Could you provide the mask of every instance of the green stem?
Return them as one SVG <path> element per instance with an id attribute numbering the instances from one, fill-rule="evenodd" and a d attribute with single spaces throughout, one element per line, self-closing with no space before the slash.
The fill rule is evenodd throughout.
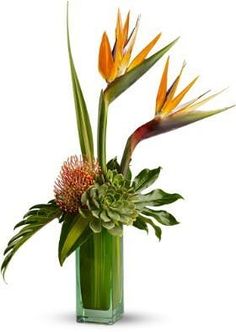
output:
<path id="1" fill-rule="evenodd" d="M 132 144 L 132 134 L 128 139 L 126 144 L 124 152 L 122 157 L 121 164 L 121 173 L 126 177 L 128 173 L 129 166 L 131 161 L 132 151 L 133 153 Z"/>
<path id="2" fill-rule="evenodd" d="M 142 125 L 136 129 L 128 139 L 125 148 L 122 158 L 121 165 L 121 171 L 125 177 L 127 175 L 129 167 L 131 160 L 132 154 L 138 143 L 143 140 L 156 135 L 156 128 L 157 128 L 160 121 L 160 120 L 156 118 Z"/>
<path id="3" fill-rule="evenodd" d="M 103 90 L 102 89 L 100 96 L 99 104 L 98 121 L 98 129 L 97 146 L 98 160 L 101 168 L 104 174 L 105 174 L 107 170 L 106 165 L 106 141 L 107 125 L 107 121 L 108 109 L 109 103 Z"/>

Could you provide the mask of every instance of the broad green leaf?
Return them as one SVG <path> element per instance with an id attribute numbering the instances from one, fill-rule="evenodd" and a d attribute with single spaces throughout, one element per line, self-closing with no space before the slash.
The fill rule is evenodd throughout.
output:
<path id="1" fill-rule="evenodd" d="M 93 161 L 94 157 L 93 136 L 88 112 L 82 91 L 75 68 L 71 50 L 69 31 L 68 8 L 68 3 L 67 5 L 67 38 L 69 58 L 70 65 L 73 90 L 75 106 L 76 112 L 77 124 L 80 142 L 81 150 L 83 157 L 89 161 Z"/>
<path id="2" fill-rule="evenodd" d="M 148 233 L 148 228 L 146 222 L 144 222 L 142 218 L 138 216 L 135 221 L 134 220 L 133 226 L 139 229 L 144 230 Z"/>
<path id="3" fill-rule="evenodd" d="M 142 210 L 142 214 L 144 214 L 147 216 L 152 217 L 157 221 L 163 225 L 167 226 L 171 226 L 179 224 L 179 223 L 175 218 L 175 217 L 166 211 L 161 210 L 159 211 L 152 210 L 152 209 L 145 208 Z"/>
<path id="4" fill-rule="evenodd" d="M 143 195 L 141 194 L 140 193 L 139 198 L 136 202 L 135 200 L 135 204 L 138 209 L 142 209 L 147 206 L 159 206 L 172 203 L 178 200 L 183 198 L 182 196 L 176 193 L 172 194 L 167 193 L 160 189 L 155 189 L 157 190 L 154 190 L 149 193 Z"/>
<path id="5" fill-rule="evenodd" d="M 177 42 L 178 38 L 177 39 L 173 41 L 167 45 L 159 51 L 145 60 L 139 65 L 132 69 L 122 76 L 118 78 L 110 84 L 108 86 L 105 92 L 107 99 L 110 103 L 113 101 L 121 94 L 126 90 L 140 78 L 163 56 L 164 56 L 167 51 Z"/>
<path id="6" fill-rule="evenodd" d="M 141 215 L 138 216 L 139 220 L 146 224 L 150 224 L 154 229 L 156 237 L 157 236 L 160 242 L 161 239 L 162 233 L 162 232 L 161 228 L 159 226 L 155 225 L 155 224 L 152 220 Z"/>
<path id="7" fill-rule="evenodd" d="M 1 266 L 1 271 L 4 278 L 8 265 L 15 254 L 21 246 L 37 232 L 43 227 L 56 218 L 60 218 L 62 212 L 60 208 L 56 205 L 54 199 L 47 204 L 41 204 L 33 206 L 29 211 L 24 217 L 24 220 L 17 224 L 14 229 L 24 226 L 15 236 L 13 236 L 9 242 L 7 247 L 4 252 L 5 257 L 3 262 Z"/>
<path id="8" fill-rule="evenodd" d="M 126 181 L 126 187 L 129 188 L 132 180 L 132 173 L 130 167 L 128 167 L 128 169 L 127 173 L 125 177 Z"/>
<path id="9" fill-rule="evenodd" d="M 117 160 L 117 157 L 116 157 L 112 159 L 107 163 L 107 169 L 110 170 L 118 170 L 116 171 L 120 172 L 120 166 Z"/>
<path id="10" fill-rule="evenodd" d="M 153 223 L 152 226 L 154 228 L 155 234 L 159 240 L 160 241 L 161 241 L 162 233 L 162 232 L 161 228 Z"/>
<path id="11" fill-rule="evenodd" d="M 139 192 L 149 187 L 156 181 L 159 176 L 161 169 L 161 167 L 155 169 L 149 170 L 151 169 L 143 169 L 134 179 L 132 186 L 135 191 L 135 192 Z"/>
<path id="12" fill-rule="evenodd" d="M 81 215 L 78 215 L 68 214 L 65 219 L 62 225 L 61 233 L 60 237 L 58 253 L 60 263 L 62 266 L 64 262 L 67 257 L 79 246 L 84 242 L 86 241 L 91 232 L 90 228 L 89 227 L 89 222 L 86 218 L 85 220 Z"/>
<path id="13" fill-rule="evenodd" d="M 42 208 L 46 208 L 50 205 L 51 207 L 52 205 L 56 206 L 55 199 L 50 200 L 47 204 L 37 204 L 31 207 L 29 210 L 37 209 Z"/>

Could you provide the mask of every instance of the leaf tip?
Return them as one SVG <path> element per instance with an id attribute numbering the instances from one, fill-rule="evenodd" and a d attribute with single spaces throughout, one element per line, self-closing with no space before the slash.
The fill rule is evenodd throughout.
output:
<path id="1" fill-rule="evenodd" d="M 177 200 L 180 199 L 184 200 L 185 198 L 181 195 L 177 193 L 174 194 Z"/>
<path id="2" fill-rule="evenodd" d="M 60 266 L 62 267 L 64 263 L 65 260 L 66 259 L 60 256 L 58 257 Z"/>
<path id="3" fill-rule="evenodd" d="M 5 275 L 6 271 L 6 266 L 4 266 L 4 262 L 1 267 L 1 273 L 3 280 L 6 285 L 8 285 L 8 283 L 7 283 Z"/>

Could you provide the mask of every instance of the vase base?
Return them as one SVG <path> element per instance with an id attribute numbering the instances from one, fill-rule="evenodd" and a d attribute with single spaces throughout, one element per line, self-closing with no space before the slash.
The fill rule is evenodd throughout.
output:
<path id="1" fill-rule="evenodd" d="M 78 315 L 77 318 L 77 322 L 84 323 L 88 322 L 89 323 L 98 323 L 102 324 L 111 325 L 122 318 L 123 312 L 124 311 L 118 311 L 118 310 L 113 312 L 113 315 L 109 316 L 109 311 L 96 310 L 88 309 L 84 309 L 83 311 L 83 315 Z"/>

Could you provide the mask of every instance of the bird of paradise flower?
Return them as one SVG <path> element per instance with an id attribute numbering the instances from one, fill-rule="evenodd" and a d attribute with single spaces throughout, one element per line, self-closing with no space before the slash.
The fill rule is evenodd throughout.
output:
<path id="1" fill-rule="evenodd" d="M 161 36 L 160 32 L 132 59 L 132 54 L 139 26 L 140 19 L 139 16 L 134 27 L 130 32 L 130 14 L 128 12 L 124 24 L 119 10 L 115 29 L 115 41 L 112 48 L 107 33 L 103 34 L 99 50 L 98 66 L 100 73 L 107 83 L 106 88 L 101 91 L 99 105 L 98 116 L 97 159 L 94 153 L 94 143 L 89 114 L 74 64 L 70 42 L 68 18 L 68 6 L 67 9 L 67 37 L 69 58 L 77 122 L 82 158 L 73 157 L 68 159 L 64 164 L 55 186 L 55 198 L 47 203 L 33 206 L 15 228 L 23 227 L 9 242 L 4 254 L 5 258 L 0 269 L 4 275 L 11 259 L 22 245 L 43 227 L 53 220 L 58 218 L 62 227 L 58 253 L 61 266 L 65 260 L 86 238 L 91 231 L 89 227 L 89 220 L 80 212 L 83 207 L 82 197 L 95 182 L 98 175 L 106 176 L 109 164 L 106 157 L 107 127 L 108 110 L 111 103 L 147 72 L 174 46 L 178 38 L 168 44 L 150 56 L 149 55 Z M 129 168 L 133 152 L 138 143 L 143 140 L 184 126 L 232 108 L 233 106 L 226 107 L 210 111 L 198 111 L 200 107 L 218 95 L 220 92 L 209 95 L 209 91 L 181 105 L 182 101 L 199 77 L 194 78 L 181 92 L 177 93 L 177 89 L 185 67 L 184 63 L 178 76 L 168 89 L 168 73 L 170 60 L 168 56 L 164 68 L 156 98 L 156 106 L 154 116 L 151 120 L 137 128 L 128 138 L 121 162 L 113 161 L 115 169 L 122 178 L 126 177 L 125 182 L 131 183 Z M 137 194 L 137 198 L 146 199 L 138 204 L 144 209 L 148 196 L 155 206 L 171 203 L 182 197 L 178 194 L 168 194 L 158 189 L 144 195 Z M 150 186 L 158 177 L 161 168 L 152 170 L 146 169 L 140 172 L 136 177 L 131 185 L 131 189 L 138 192 Z M 177 224 L 176 218 L 164 211 L 158 211 L 164 214 L 164 224 L 171 225 Z M 146 218 L 144 219 L 155 228 L 156 235 L 161 238 L 161 229 Z M 155 217 L 156 210 L 143 209 L 147 216 Z M 144 221 L 136 227 L 146 230 L 146 225 Z M 86 212 L 91 212 L 88 204 Z M 146 177 L 143 183 L 143 176 Z"/>

